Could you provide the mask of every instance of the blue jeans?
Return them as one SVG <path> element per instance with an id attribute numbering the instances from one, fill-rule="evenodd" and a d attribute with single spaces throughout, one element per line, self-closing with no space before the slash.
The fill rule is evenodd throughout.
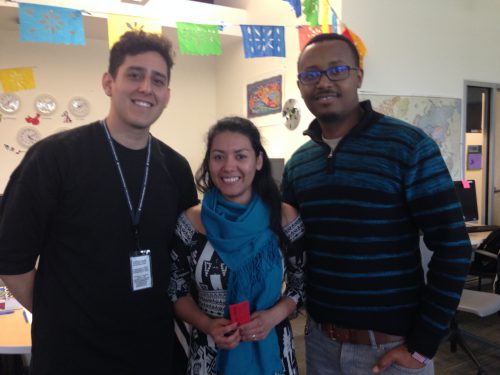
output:
<path id="1" fill-rule="evenodd" d="M 402 342 L 394 342 L 378 345 L 362 345 L 346 343 L 341 343 L 331 338 L 321 329 L 320 325 L 308 317 L 305 330 L 306 361 L 307 369 L 307 375 L 338 375 L 342 374 L 357 375 L 363 375 L 372 374 L 372 369 L 382 355 L 389 350 L 404 343 Z M 394 363 L 380 374 L 384 375 L 404 375 L 408 374 L 429 375 L 434 375 L 434 365 L 432 361 L 426 366 L 420 369 L 414 369 L 404 368 Z"/>

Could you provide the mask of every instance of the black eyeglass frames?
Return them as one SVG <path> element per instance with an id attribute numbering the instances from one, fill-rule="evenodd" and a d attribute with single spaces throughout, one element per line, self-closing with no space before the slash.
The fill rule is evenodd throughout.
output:
<path id="1" fill-rule="evenodd" d="M 331 67 L 326 70 L 312 70 L 300 72 L 298 75 L 298 79 L 301 83 L 306 85 L 311 84 L 315 84 L 319 82 L 323 74 L 331 81 L 339 81 L 348 78 L 349 74 L 351 70 L 359 70 L 359 68 L 346 65 L 340 65 Z"/>

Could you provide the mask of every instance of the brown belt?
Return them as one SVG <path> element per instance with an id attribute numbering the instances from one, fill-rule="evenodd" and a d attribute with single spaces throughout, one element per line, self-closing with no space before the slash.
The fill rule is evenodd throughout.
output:
<path id="1" fill-rule="evenodd" d="M 332 339 L 334 339 L 340 342 L 347 343 L 367 345 L 373 345 L 370 339 L 370 335 L 368 330 L 363 330 L 342 328 L 338 327 L 333 324 L 329 323 L 320 323 L 321 329 Z M 405 340 L 402 336 L 391 335 L 376 331 L 372 331 L 375 339 L 375 344 L 382 344 Z"/>

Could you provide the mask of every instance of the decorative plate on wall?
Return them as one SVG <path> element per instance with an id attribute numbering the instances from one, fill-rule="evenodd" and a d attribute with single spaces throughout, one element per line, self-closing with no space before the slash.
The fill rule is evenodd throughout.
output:
<path id="1" fill-rule="evenodd" d="M 21 102 L 19 97 L 16 94 L 12 93 L 1 93 L 0 96 L 0 111 L 6 114 L 13 114 L 17 112 L 19 110 Z"/>
<path id="2" fill-rule="evenodd" d="M 70 100 L 69 106 L 68 108 L 71 114 L 78 117 L 84 117 L 88 115 L 90 111 L 90 104 L 88 100 L 82 97 L 74 97 L 74 98 Z"/>
<path id="3" fill-rule="evenodd" d="M 18 131 L 16 139 L 20 146 L 25 147 L 23 148 L 28 148 L 37 142 L 42 138 L 41 134 L 38 129 L 32 126 L 27 126 L 22 128 Z"/>
<path id="4" fill-rule="evenodd" d="M 297 128 L 300 122 L 301 114 L 300 109 L 298 103 L 295 99 L 288 99 L 283 106 L 282 115 L 285 119 L 285 125 L 289 130 L 293 130 Z"/>
<path id="5" fill-rule="evenodd" d="M 43 94 L 38 96 L 35 100 L 35 109 L 40 113 L 43 115 L 48 115 L 52 114 L 56 111 L 57 107 L 57 104 L 55 99 L 50 95 L 46 94 Z"/>

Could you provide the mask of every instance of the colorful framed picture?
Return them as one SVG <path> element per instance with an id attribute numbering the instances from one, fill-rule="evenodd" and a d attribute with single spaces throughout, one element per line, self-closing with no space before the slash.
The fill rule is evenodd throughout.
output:
<path id="1" fill-rule="evenodd" d="M 282 75 L 278 75 L 262 80 L 247 85 L 247 117 L 251 118 L 268 115 L 270 114 L 281 113 L 282 107 L 282 94 L 283 92 Z"/>

